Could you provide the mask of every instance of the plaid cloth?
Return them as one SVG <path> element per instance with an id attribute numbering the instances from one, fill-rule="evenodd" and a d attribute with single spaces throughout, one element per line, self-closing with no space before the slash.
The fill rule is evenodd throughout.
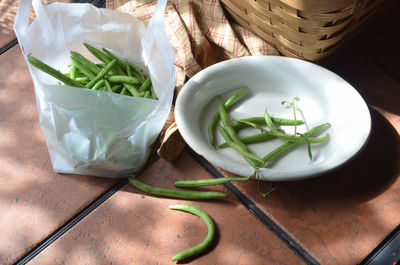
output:
<path id="1" fill-rule="evenodd" d="M 165 12 L 165 28 L 176 57 L 175 62 L 176 86 L 178 92 L 183 85 L 187 77 L 189 78 L 204 68 L 217 62 L 232 58 L 255 55 L 278 55 L 279 53 L 274 47 L 252 33 L 237 24 L 230 23 L 224 13 L 222 6 L 218 0 L 203 0 L 199 1 L 191 0 L 174 0 L 168 1 Z M 130 14 L 147 24 L 153 13 L 157 1 L 133 0 L 135 1 L 123 0 L 106 0 L 106 8 Z"/>
<path id="2" fill-rule="evenodd" d="M 176 91 L 179 92 L 187 79 L 191 77 L 204 68 L 223 60 L 245 56 L 260 55 L 280 55 L 274 47 L 263 40 L 246 29 L 228 20 L 225 15 L 219 0 L 172 0 L 167 3 L 164 19 L 165 28 L 175 56 Z M 179 133 L 176 125 L 174 121 L 173 108 L 169 117 L 160 136 L 161 141 L 161 145 L 157 151 L 160 156 L 169 161 L 173 161 L 179 154 L 182 150 L 185 144 Z M 106 8 L 130 14 L 144 22 L 146 25 L 152 16 L 157 1 L 153 0 L 148 1 L 144 0 L 106 0 Z"/>

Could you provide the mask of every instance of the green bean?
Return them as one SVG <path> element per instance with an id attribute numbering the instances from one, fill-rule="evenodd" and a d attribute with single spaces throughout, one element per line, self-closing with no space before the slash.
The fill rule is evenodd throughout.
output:
<path id="1" fill-rule="evenodd" d="M 36 58 L 30 55 L 27 56 L 29 62 L 34 66 L 44 72 L 52 76 L 65 84 L 65 85 L 79 87 L 84 87 L 83 85 L 75 80 L 68 77 L 62 73 Z"/>
<path id="2" fill-rule="evenodd" d="M 115 64 L 116 63 L 116 59 L 114 59 L 106 65 L 95 78 L 90 81 L 86 86 L 87 88 L 91 88 L 94 84 L 104 77 L 111 69 Z"/>
<path id="3" fill-rule="evenodd" d="M 108 49 L 104 48 L 102 48 L 102 49 L 106 55 L 107 55 L 110 60 L 115 59 L 117 59 L 117 63 L 118 67 L 122 68 L 121 70 L 125 68 L 126 66 L 124 62 L 118 57 L 110 51 Z M 121 74 L 125 74 L 124 72 Z"/>
<path id="4" fill-rule="evenodd" d="M 84 76 L 81 72 L 77 71 L 75 74 L 75 78 L 85 77 L 87 76 Z M 71 76 L 71 72 L 66 72 L 68 73 L 64 73 L 64 75 L 71 78 L 72 80 Z"/>
<path id="5" fill-rule="evenodd" d="M 95 47 L 90 45 L 86 43 L 84 43 L 84 45 L 89 51 L 91 53 L 98 59 L 103 62 L 107 65 L 108 64 L 112 61 L 107 55 L 100 50 Z M 114 70 L 112 69 L 109 70 L 111 74 L 115 74 Z"/>
<path id="6" fill-rule="evenodd" d="M 149 89 L 151 84 L 151 81 L 150 77 L 147 77 L 145 81 L 143 82 L 138 91 L 141 92 L 145 91 Z"/>
<path id="7" fill-rule="evenodd" d="M 79 78 L 74 79 L 82 84 L 86 84 L 91 80 L 87 77 L 83 77 Z"/>
<path id="8" fill-rule="evenodd" d="M 124 75 L 128 74 L 123 70 L 125 69 L 125 65 L 123 61 L 106 48 L 102 48 L 102 49 L 109 58 L 110 59 L 117 59 L 117 64 L 114 66 L 116 70 L 119 75 Z"/>
<path id="9" fill-rule="evenodd" d="M 252 118 L 248 118 L 232 122 L 231 126 L 236 130 L 237 130 L 248 127 L 248 125 L 239 121 L 246 121 L 254 123 L 260 125 L 266 125 L 266 122 L 264 117 L 250 117 Z M 296 125 L 294 124 L 300 125 L 304 123 L 302 120 L 295 120 L 275 117 L 271 117 L 272 120 L 274 124 L 279 125 Z"/>
<path id="10" fill-rule="evenodd" d="M 191 213 L 201 218 L 205 223 L 207 227 L 208 232 L 206 238 L 199 244 L 193 247 L 180 252 L 173 256 L 172 261 L 178 261 L 202 252 L 211 244 L 214 238 L 215 234 L 215 226 L 213 221 L 207 213 L 196 207 L 192 205 L 182 204 L 174 205 L 169 207 L 170 209 L 183 211 Z"/>
<path id="11" fill-rule="evenodd" d="M 107 55 L 100 50 L 95 47 L 88 44 L 89 43 L 84 43 L 84 45 L 89 51 L 91 53 L 98 59 L 106 64 L 110 63 L 110 61 L 112 61 Z"/>
<path id="12" fill-rule="evenodd" d="M 127 62 L 129 61 L 125 61 L 125 65 L 126 71 L 128 76 L 132 76 L 133 77 L 131 70 L 130 64 Z"/>
<path id="13" fill-rule="evenodd" d="M 230 138 L 228 134 L 224 128 L 222 126 L 218 125 L 218 129 L 221 134 L 230 147 L 231 147 L 240 153 L 244 156 L 250 159 L 258 162 L 262 162 L 263 160 L 256 155 L 248 151 L 240 145 L 235 142 L 232 140 Z"/>
<path id="14" fill-rule="evenodd" d="M 296 146 L 301 143 L 295 142 L 288 142 L 281 145 L 275 149 L 273 150 L 262 158 L 264 164 L 271 161 L 280 155 L 292 148 Z M 325 127 L 330 126 L 330 124 L 329 123 L 325 123 L 314 127 L 303 134 L 304 136 L 308 137 L 312 136 L 320 131 Z"/>
<path id="15" fill-rule="evenodd" d="M 151 95 L 149 94 L 151 94 L 149 90 L 145 91 L 145 93 L 143 97 L 146 98 L 151 98 Z"/>
<path id="16" fill-rule="evenodd" d="M 139 96 L 139 93 L 134 86 L 128 84 L 124 84 L 124 88 L 125 86 L 126 88 L 130 93 L 132 96 L 137 97 Z"/>
<path id="17" fill-rule="evenodd" d="M 221 96 L 218 96 L 218 106 L 220 117 L 221 120 L 223 125 L 231 140 L 241 146 L 244 151 L 249 152 L 250 152 L 249 148 L 240 140 L 235 131 L 231 126 L 230 123 L 228 115 L 223 102 Z"/>
<path id="18" fill-rule="evenodd" d="M 112 86 L 112 92 L 116 93 L 120 93 L 122 91 L 119 91 L 123 88 L 122 87 L 121 85 L 116 85 Z"/>
<path id="19" fill-rule="evenodd" d="M 157 99 L 157 96 L 152 85 L 150 87 L 151 94 L 151 98 L 156 99 Z"/>
<path id="20" fill-rule="evenodd" d="M 136 74 L 138 79 L 141 83 L 145 81 L 145 75 L 143 73 L 141 69 L 134 64 L 133 63 L 129 63 L 131 68 Z"/>
<path id="21" fill-rule="evenodd" d="M 79 53 L 74 51 L 70 51 L 71 57 L 73 58 L 89 70 L 96 75 L 101 72 L 101 67 L 100 67 L 93 63 L 89 60 Z"/>
<path id="22" fill-rule="evenodd" d="M 107 81 L 109 80 L 104 79 L 106 86 L 108 92 L 113 92 L 112 88 L 109 82 Z"/>
<path id="23" fill-rule="evenodd" d="M 124 85 L 120 93 L 122 95 L 124 95 L 131 96 L 131 95 L 128 91 L 125 85 Z"/>
<path id="24" fill-rule="evenodd" d="M 133 85 L 139 84 L 140 83 L 139 80 L 133 77 L 121 75 L 113 75 L 107 78 L 108 80 L 109 81 L 113 83 L 123 83 Z"/>
<path id="25" fill-rule="evenodd" d="M 73 62 L 71 62 L 70 73 L 70 78 L 72 79 L 76 79 L 76 74 L 78 69 L 77 68 L 75 63 Z"/>
<path id="26" fill-rule="evenodd" d="M 214 147 L 216 146 L 215 141 L 214 132 L 218 123 L 219 119 L 220 121 L 220 115 L 218 110 L 211 119 L 208 128 L 208 132 L 209 140 L 210 144 Z M 248 88 L 246 87 L 244 87 L 230 97 L 224 104 L 225 108 L 228 110 L 232 104 L 236 101 L 237 98 L 245 92 L 246 92 Z"/>
<path id="27" fill-rule="evenodd" d="M 251 176 L 247 177 L 222 177 L 209 179 L 189 180 L 179 180 L 174 182 L 175 187 L 183 187 L 188 188 L 205 186 L 216 185 L 225 183 L 233 181 L 242 181 L 249 180 Z"/>
<path id="28" fill-rule="evenodd" d="M 265 117 L 266 123 L 270 130 L 272 135 L 279 138 L 292 142 L 305 143 L 320 143 L 326 141 L 329 137 L 328 133 L 321 137 L 312 138 L 308 138 L 308 141 L 305 140 L 304 137 L 298 136 L 289 135 L 278 130 L 273 123 L 267 111 L 266 110 L 264 115 Z"/>
<path id="29" fill-rule="evenodd" d="M 139 189 L 143 191 L 151 194 L 169 197 L 179 198 L 186 199 L 213 199 L 226 197 L 226 194 L 220 192 L 212 191 L 193 191 L 183 190 L 171 189 L 159 187 L 154 187 L 144 183 L 134 178 L 129 177 L 130 184 Z"/>
<path id="30" fill-rule="evenodd" d="M 249 144 L 262 142 L 266 141 L 277 138 L 274 136 L 269 132 L 263 132 L 263 133 L 241 137 L 240 140 L 245 144 Z M 222 148 L 224 148 L 229 147 L 228 143 L 224 142 L 217 147 Z"/>
<path id="31" fill-rule="evenodd" d="M 71 62 L 75 65 L 77 69 L 87 77 L 92 80 L 97 77 L 96 76 L 94 73 L 93 73 L 79 62 L 72 57 L 71 58 Z"/>
<path id="32" fill-rule="evenodd" d="M 102 90 L 101 88 L 104 84 L 105 83 L 104 79 L 102 79 L 98 81 L 91 89 L 96 90 Z"/>

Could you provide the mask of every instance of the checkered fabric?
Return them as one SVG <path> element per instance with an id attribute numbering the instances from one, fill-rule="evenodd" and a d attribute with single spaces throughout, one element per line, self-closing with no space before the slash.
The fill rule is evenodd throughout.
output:
<path id="1" fill-rule="evenodd" d="M 183 85 L 186 79 L 191 77 L 202 69 L 217 62 L 232 58 L 255 55 L 278 55 L 278 51 L 274 47 L 263 40 L 246 29 L 228 20 L 219 1 L 215 0 L 173 0 L 168 2 L 165 12 L 165 28 L 176 57 L 175 62 L 176 86 L 178 92 Z M 107 0 L 106 4 L 106 8 L 131 14 L 142 21 L 147 24 L 153 13 L 157 1 L 135 0 Z"/>

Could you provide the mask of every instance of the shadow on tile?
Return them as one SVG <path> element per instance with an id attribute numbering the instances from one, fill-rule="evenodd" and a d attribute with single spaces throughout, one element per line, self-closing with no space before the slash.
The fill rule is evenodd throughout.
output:
<path id="1" fill-rule="evenodd" d="M 389 188 L 398 178 L 400 171 L 399 160 L 400 162 L 400 138 L 396 130 L 380 113 L 371 108 L 372 129 L 369 141 L 359 155 L 342 167 L 324 176 L 321 176 L 313 179 L 289 183 L 285 184 L 285 188 L 290 190 L 292 194 L 298 194 L 320 200 L 337 200 L 339 195 L 342 201 L 345 198 L 360 202 L 369 200 L 379 195 Z"/>

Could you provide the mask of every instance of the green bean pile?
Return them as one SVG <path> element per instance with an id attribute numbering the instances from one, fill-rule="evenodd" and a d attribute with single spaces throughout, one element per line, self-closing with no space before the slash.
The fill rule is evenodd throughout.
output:
<path id="1" fill-rule="evenodd" d="M 76 51 L 70 51 L 70 56 L 71 62 L 70 67 L 70 71 L 66 73 L 62 73 L 31 55 L 28 55 L 28 60 L 30 64 L 59 80 L 59 85 L 64 85 L 104 91 L 108 92 L 117 93 L 128 96 L 158 99 L 154 91 L 150 77 L 144 73 L 141 69 L 131 62 L 125 61 L 119 58 L 106 48 L 99 49 L 84 42 L 84 45 L 91 54 L 102 63 L 94 63 Z"/>
<path id="2" fill-rule="evenodd" d="M 266 167 L 266 164 L 277 158 L 299 144 L 307 144 L 308 148 L 308 155 L 311 161 L 312 159 L 311 144 L 327 142 L 330 134 L 326 134 L 321 137 L 312 137 L 317 133 L 331 125 L 328 122 L 315 127 L 302 134 L 297 132 L 296 126 L 304 123 L 303 121 L 296 118 L 296 111 L 294 101 L 299 99 L 296 97 L 293 102 L 284 101 L 281 104 L 288 103 L 292 106 L 295 120 L 271 117 L 266 110 L 263 117 L 252 117 L 240 120 L 231 120 L 227 112 L 229 108 L 247 89 L 247 87 L 239 90 L 224 103 L 220 95 L 217 97 L 218 103 L 218 112 L 211 118 L 208 128 L 209 141 L 212 146 L 216 148 L 221 148 L 230 147 L 240 153 L 244 158 L 256 171 L 260 168 Z M 249 149 L 248 144 L 256 143 L 270 140 L 278 138 L 288 141 L 267 154 L 263 157 L 259 157 Z M 260 133 L 240 138 L 237 133 L 241 128 L 252 127 L 260 131 Z M 280 125 L 293 125 L 295 133 L 291 135 L 279 128 Z M 226 142 L 222 143 L 217 146 L 215 142 L 215 127 L 219 132 Z M 263 127 L 265 125 L 267 129 Z"/>

